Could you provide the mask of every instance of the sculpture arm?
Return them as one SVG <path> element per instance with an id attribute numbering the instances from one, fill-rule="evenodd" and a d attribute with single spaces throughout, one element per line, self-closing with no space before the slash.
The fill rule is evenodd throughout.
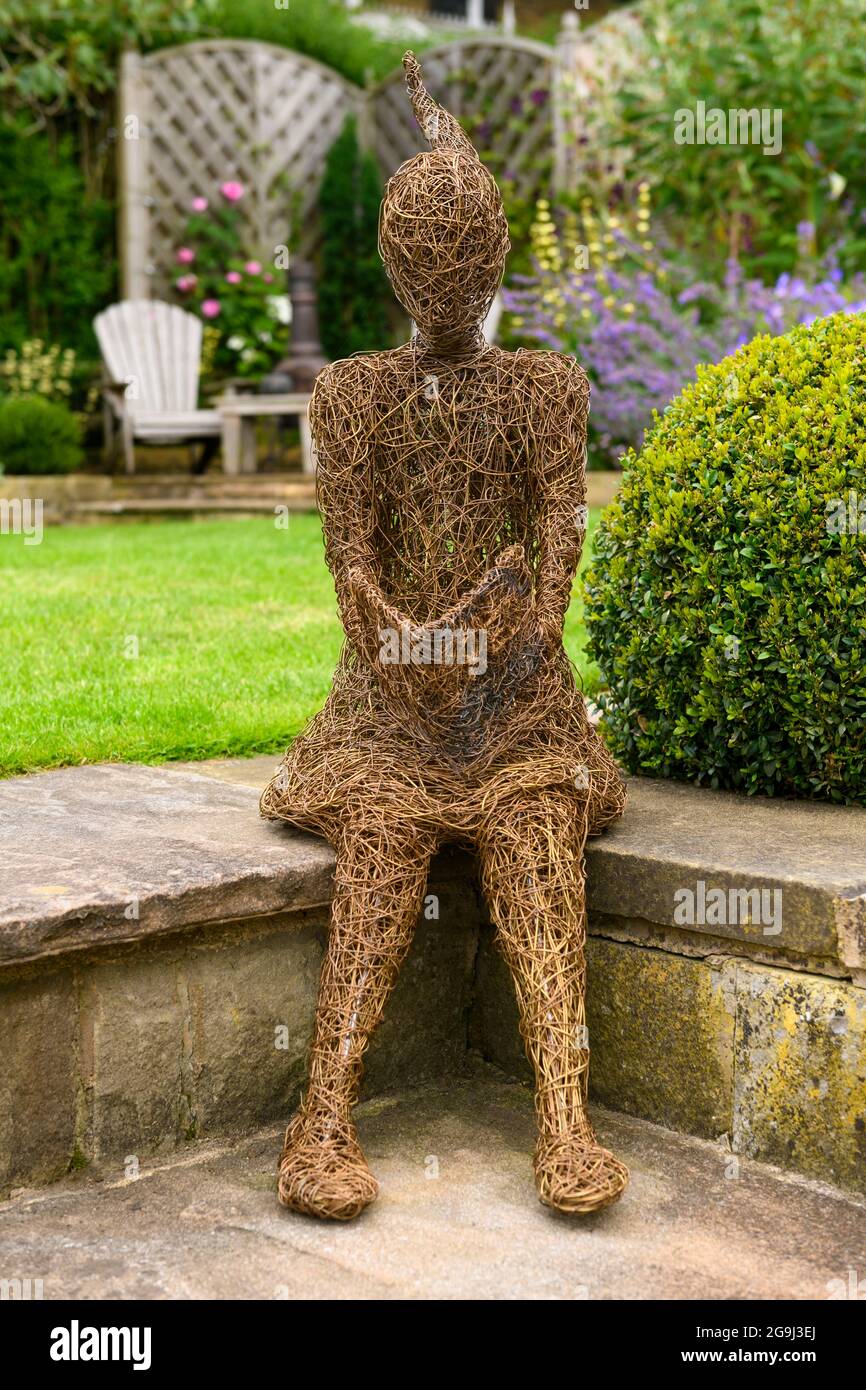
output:
<path id="1" fill-rule="evenodd" d="M 326 562 L 333 576 L 341 619 L 347 638 L 362 651 L 371 637 L 362 601 L 376 595 L 383 606 L 386 601 L 380 585 L 380 570 L 375 543 L 376 527 L 373 456 L 367 413 L 359 403 L 366 400 L 369 389 L 367 364 L 360 358 L 329 365 L 319 374 L 310 403 L 310 423 L 317 450 L 317 502 L 323 521 Z"/>
<path id="2" fill-rule="evenodd" d="M 589 382 L 583 370 L 572 360 L 552 354 L 539 354 L 540 362 L 533 409 L 532 480 L 536 503 L 536 613 L 543 638 L 550 643 L 559 644 L 586 532 L 586 493 L 585 476 L 586 426 L 589 404 Z"/>

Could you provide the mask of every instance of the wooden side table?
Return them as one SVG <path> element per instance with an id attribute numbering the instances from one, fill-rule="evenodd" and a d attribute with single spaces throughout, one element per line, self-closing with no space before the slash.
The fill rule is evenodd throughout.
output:
<path id="1" fill-rule="evenodd" d="M 315 457 L 309 422 L 310 393 L 291 393 L 287 394 L 227 394 L 217 398 L 216 405 L 222 419 L 222 445 L 223 471 L 227 474 L 256 473 L 256 457 L 255 422 L 258 417 L 296 415 L 299 420 L 301 438 L 303 471 L 310 474 L 315 472 Z"/>

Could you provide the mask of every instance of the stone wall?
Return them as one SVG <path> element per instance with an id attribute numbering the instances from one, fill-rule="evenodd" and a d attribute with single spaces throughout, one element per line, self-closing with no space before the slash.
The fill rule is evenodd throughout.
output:
<path id="1" fill-rule="evenodd" d="M 333 859 L 323 842 L 259 820 L 257 804 L 272 758 L 199 768 L 84 767 L 0 781 L 0 1191 L 49 1181 L 87 1164 L 110 1176 L 133 1161 L 288 1118 L 302 1082 L 326 927 Z M 588 1023 L 593 1097 L 607 1106 L 722 1143 L 732 1153 L 762 1159 L 846 1188 L 866 1189 L 866 811 L 801 803 L 774 803 L 635 779 L 624 821 L 587 847 L 590 912 Z M 491 938 L 468 856 L 448 851 L 436 861 L 415 942 L 370 1054 L 365 1095 L 457 1075 L 476 1055 L 527 1081 L 511 984 Z M 677 903 L 700 882 L 734 905 L 780 894 L 774 919 L 746 913 L 735 920 L 682 922 Z"/>

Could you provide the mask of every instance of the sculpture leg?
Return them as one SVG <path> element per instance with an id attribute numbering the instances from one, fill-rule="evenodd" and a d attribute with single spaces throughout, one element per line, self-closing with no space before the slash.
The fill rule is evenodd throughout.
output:
<path id="1" fill-rule="evenodd" d="M 480 844 L 483 885 L 500 945 L 514 980 L 525 1047 L 535 1074 L 539 1136 L 533 1164 L 541 1203 L 567 1212 L 588 1213 L 611 1203 L 620 1196 L 628 1180 L 627 1168 L 596 1142 L 586 1106 L 589 1054 L 585 1017 L 585 903 L 583 853 L 586 831 L 585 806 L 560 788 L 537 793 L 526 804 L 499 806 L 485 828 Z"/>
<path id="2" fill-rule="evenodd" d="M 350 1220 L 375 1198 L 378 1188 L 362 1152 L 351 1115 L 360 1087 L 363 1053 L 380 1018 L 412 938 L 421 908 L 434 843 L 432 836 L 407 825 L 376 824 L 365 817 L 363 825 L 345 829 L 338 844 L 329 942 L 322 968 L 307 1092 L 289 1126 L 280 1162 L 278 1190 L 281 1203 L 293 1209 L 322 1217 Z"/>

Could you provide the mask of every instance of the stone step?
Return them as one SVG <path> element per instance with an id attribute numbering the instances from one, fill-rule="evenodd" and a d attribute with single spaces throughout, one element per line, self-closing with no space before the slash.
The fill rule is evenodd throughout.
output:
<path id="1" fill-rule="evenodd" d="M 0 1135 L 0 1189 L 57 1179 L 72 1166 L 115 1162 L 125 1154 L 167 1154 L 191 1139 L 284 1120 L 302 1079 L 327 920 L 333 857 L 324 842 L 260 820 L 256 800 L 276 761 L 268 758 L 150 768 L 122 765 L 71 768 L 0 782 L 0 1052 L 4 1059 Z M 590 914 L 588 1019 L 593 1095 L 603 1104 L 706 1138 L 726 1136 L 732 1152 L 780 1164 L 848 1189 L 866 1189 L 866 918 L 866 811 L 755 800 L 636 778 L 624 821 L 587 847 Z M 413 947 L 371 1052 L 366 1094 L 455 1074 L 472 1048 L 513 1076 L 526 1076 L 511 985 L 492 943 L 468 856 L 452 850 L 438 858 Z M 712 892 L 722 895 L 727 920 L 709 920 Z M 683 895 L 693 906 L 692 921 L 681 921 Z"/>
<path id="2" fill-rule="evenodd" d="M 183 473 L 138 473 L 132 476 L 76 473 L 63 477 L 0 476 L 0 500 L 39 499 L 43 505 L 44 523 L 73 522 L 81 523 L 176 516 L 199 520 L 214 516 L 251 517 L 272 514 L 277 506 L 285 506 L 290 510 L 308 511 L 316 509 L 315 478 L 297 470 L 277 473 L 261 473 L 232 476 L 213 471 L 200 476 Z M 616 472 L 593 472 L 587 475 L 587 502 L 590 507 L 605 506 L 612 500 L 622 475 Z"/>
<path id="3" fill-rule="evenodd" d="M 112 518 L 117 520 L 174 516 L 198 519 L 216 516 L 231 516 L 240 517 L 274 515 L 278 506 L 290 512 L 315 511 L 315 492 L 311 490 L 254 497 L 239 495 L 233 498 L 171 498 L 159 497 L 75 503 L 71 508 L 71 520 L 82 521 Z"/>
<path id="4" fill-rule="evenodd" d="M 529 1091 L 492 1075 L 490 1068 L 474 1068 L 473 1076 L 368 1100 L 357 1111 L 360 1135 L 381 1190 L 378 1199 L 359 1221 L 340 1227 L 280 1209 L 273 1190 L 282 1126 L 190 1145 L 162 1162 L 146 1162 L 131 1151 L 102 1169 L 99 1182 L 81 1173 L 46 1191 L 24 1191 L 0 1206 L 4 1273 L 40 1282 L 44 1299 L 483 1300 L 819 1300 L 856 1298 L 865 1287 L 866 1204 L 730 1153 L 727 1147 L 676 1134 L 626 1115 L 595 1109 L 599 1135 L 629 1164 L 631 1182 L 619 1204 L 591 1218 L 568 1218 L 546 1211 L 536 1200 L 530 1165 L 535 1126 Z"/>
<path id="5" fill-rule="evenodd" d="M 140 473 L 132 476 L 76 473 L 62 477 L 22 477 L 0 476 L 0 500 L 40 499 L 45 523 L 90 521 L 150 515 L 258 515 L 268 513 L 281 503 L 292 509 L 315 510 L 315 478 L 298 471 L 230 476 L 215 471 L 198 477 L 187 473 Z"/>

